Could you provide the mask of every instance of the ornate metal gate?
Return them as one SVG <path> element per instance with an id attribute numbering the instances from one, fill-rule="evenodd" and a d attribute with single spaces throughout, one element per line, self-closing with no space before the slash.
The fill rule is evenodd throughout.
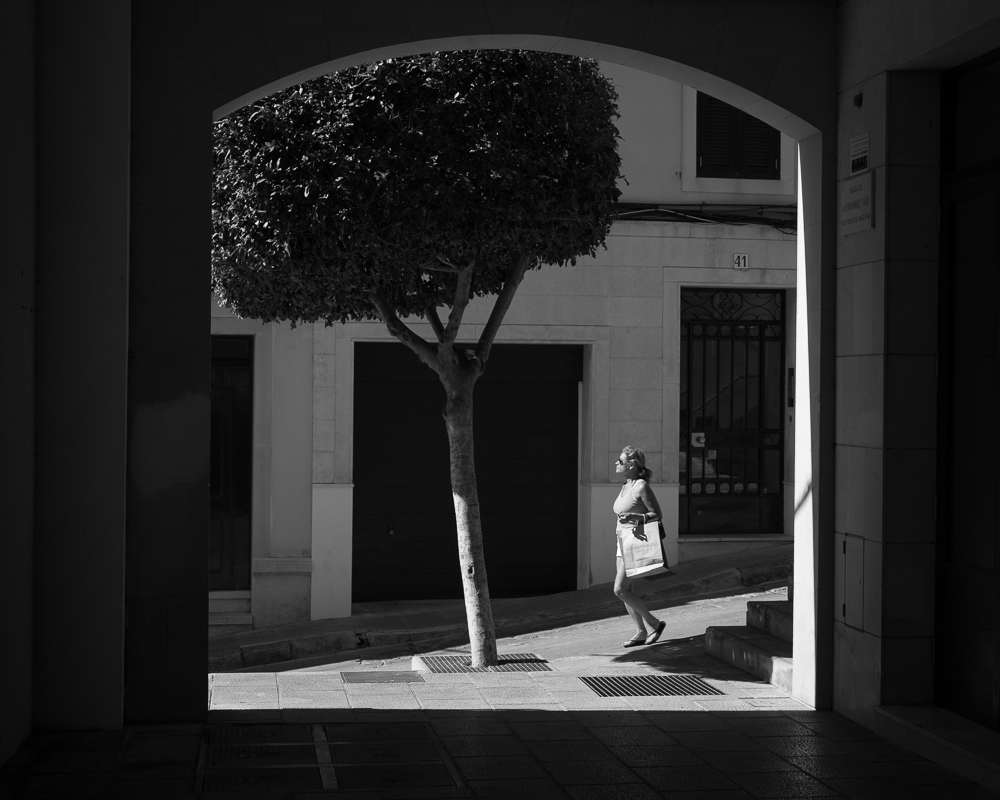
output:
<path id="1" fill-rule="evenodd" d="M 784 291 L 749 291 L 702 289 L 682 290 L 681 331 L 680 444 L 680 534 L 730 535 L 783 532 L 783 488 L 784 442 L 783 422 L 785 326 L 784 315 Z"/>

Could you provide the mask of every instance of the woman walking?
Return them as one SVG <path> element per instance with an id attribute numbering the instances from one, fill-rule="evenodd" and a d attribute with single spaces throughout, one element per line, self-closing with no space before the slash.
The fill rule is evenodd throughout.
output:
<path id="1" fill-rule="evenodd" d="M 635 636 L 623 643 L 623 648 L 656 643 L 665 628 L 665 622 L 657 619 L 649 611 L 639 596 L 632 591 L 634 579 L 627 577 L 621 547 L 621 538 L 624 530 L 633 526 L 662 519 L 659 505 L 648 483 L 651 471 L 645 467 L 644 453 L 636 447 L 626 446 L 616 463 L 616 473 L 626 480 L 613 507 L 618 519 L 616 534 L 617 545 L 616 576 L 614 588 L 615 595 L 622 600 L 636 628 Z M 642 537 L 641 528 L 638 536 Z"/>

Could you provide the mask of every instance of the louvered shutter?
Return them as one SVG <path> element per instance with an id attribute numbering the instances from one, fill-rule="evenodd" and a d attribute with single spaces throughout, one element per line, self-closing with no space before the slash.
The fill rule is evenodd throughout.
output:
<path id="1" fill-rule="evenodd" d="M 780 132 L 757 119 L 721 101 L 699 92 L 697 98 L 697 177 L 780 179 Z"/>
<path id="2" fill-rule="evenodd" d="M 779 179 L 780 133 L 775 129 L 743 112 L 738 112 L 740 125 L 741 159 L 738 168 L 741 177 L 759 179 Z"/>
<path id="3" fill-rule="evenodd" d="M 737 167 L 738 156 L 737 137 L 738 130 L 736 114 L 737 109 L 702 93 L 697 94 L 697 119 L 698 167 L 697 176 L 702 177 L 732 177 Z"/>

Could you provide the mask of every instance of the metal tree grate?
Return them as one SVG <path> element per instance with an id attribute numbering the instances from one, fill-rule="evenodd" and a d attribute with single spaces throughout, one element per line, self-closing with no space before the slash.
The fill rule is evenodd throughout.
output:
<path id="1" fill-rule="evenodd" d="M 341 673 L 344 683 L 364 684 L 379 683 L 407 683 L 424 682 L 423 678 L 419 673 L 411 671 L 354 671 Z"/>
<path id="2" fill-rule="evenodd" d="M 514 653 L 498 655 L 498 665 L 494 667 L 480 668 L 472 668 L 470 656 L 419 656 L 420 659 L 431 673 L 466 673 L 536 671 L 552 671 L 547 662 L 536 654 L 526 653 Z"/>
<path id="3" fill-rule="evenodd" d="M 654 675 L 652 676 L 620 676 L 582 677 L 581 680 L 597 694 L 602 697 L 688 696 L 722 695 L 725 693 L 697 677 L 689 675 Z"/>

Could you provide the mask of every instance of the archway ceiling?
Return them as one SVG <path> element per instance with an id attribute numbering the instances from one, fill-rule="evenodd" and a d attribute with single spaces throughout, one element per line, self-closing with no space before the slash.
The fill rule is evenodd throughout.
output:
<path id="1" fill-rule="evenodd" d="M 217 117 L 257 98 L 322 73 L 372 60 L 432 50 L 486 47 L 519 47 L 584 55 L 650 72 L 705 91 L 753 114 L 798 140 L 833 126 L 835 115 L 836 4 L 831 0 L 474 0 L 255 0 L 192 0 L 182 5 L 175 0 L 148 0 L 133 4 L 133 68 L 163 80 L 165 111 L 213 109 Z"/>

